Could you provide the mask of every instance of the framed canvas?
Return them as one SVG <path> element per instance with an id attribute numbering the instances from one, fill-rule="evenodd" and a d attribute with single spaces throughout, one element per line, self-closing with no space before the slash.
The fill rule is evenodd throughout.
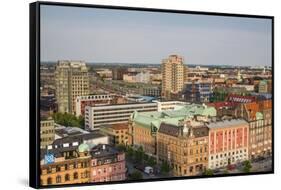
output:
<path id="1" fill-rule="evenodd" d="M 30 186 L 36 188 L 44 188 L 138 182 L 199 178 L 267 174 L 274 173 L 274 27 L 274 17 L 270 16 L 142 8 L 48 2 L 35 2 L 30 4 Z"/>

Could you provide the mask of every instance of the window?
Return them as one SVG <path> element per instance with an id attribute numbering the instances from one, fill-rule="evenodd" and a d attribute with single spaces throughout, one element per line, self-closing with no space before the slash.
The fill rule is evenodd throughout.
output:
<path id="1" fill-rule="evenodd" d="M 47 180 L 47 184 L 49 185 L 52 184 L 52 178 L 50 176 Z"/>
<path id="2" fill-rule="evenodd" d="M 74 174 L 74 179 L 78 179 L 78 173 L 76 171 Z"/>
<path id="3" fill-rule="evenodd" d="M 56 166 L 56 172 L 62 171 L 61 170 L 60 166 Z"/>
<path id="4" fill-rule="evenodd" d="M 193 173 L 193 167 L 192 165 L 189 169 L 190 174 L 192 171 Z"/>
<path id="5" fill-rule="evenodd" d="M 61 183 L 61 176 L 59 174 L 56 178 L 56 183 Z"/>
<path id="6" fill-rule="evenodd" d="M 65 177 L 65 181 L 69 181 L 70 179 L 70 178 L 69 174 L 66 174 Z"/>
<path id="7" fill-rule="evenodd" d="M 47 172 L 47 173 L 51 173 L 52 171 L 52 167 L 48 167 Z"/>

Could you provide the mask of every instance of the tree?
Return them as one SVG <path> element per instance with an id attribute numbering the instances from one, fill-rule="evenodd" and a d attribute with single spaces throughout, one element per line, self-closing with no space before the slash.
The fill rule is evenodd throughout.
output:
<path id="1" fill-rule="evenodd" d="M 156 161 L 155 158 L 151 157 L 148 157 L 147 164 L 150 166 L 154 167 L 156 165 Z"/>
<path id="2" fill-rule="evenodd" d="M 243 171 L 247 173 L 249 173 L 252 167 L 251 162 L 248 160 L 247 160 L 243 162 Z"/>
<path id="3" fill-rule="evenodd" d="M 147 161 L 149 160 L 149 156 L 146 154 L 144 154 L 144 160 Z"/>
<path id="4" fill-rule="evenodd" d="M 126 156 L 130 158 L 133 158 L 134 154 L 134 149 L 133 151 L 132 147 L 128 146 L 130 147 L 127 147 L 127 149 Z"/>
<path id="5" fill-rule="evenodd" d="M 84 127 L 84 118 L 81 116 L 77 117 L 74 115 L 67 113 L 54 113 L 52 116 L 55 122 L 56 123 L 57 123 L 64 126 L 69 127 L 67 126 L 74 127 L 80 127 L 80 128 Z"/>
<path id="6" fill-rule="evenodd" d="M 115 147 L 120 151 L 121 151 L 125 152 L 126 150 L 126 146 L 123 144 L 119 144 Z"/>
<path id="7" fill-rule="evenodd" d="M 203 174 L 203 175 L 207 176 L 211 176 L 214 175 L 213 170 L 209 169 L 208 169 L 204 171 Z"/>
<path id="8" fill-rule="evenodd" d="M 144 156 L 145 154 L 141 145 L 135 152 L 135 159 L 138 163 L 142 163 L 143 161 Z"/>
<path id="9" fill-rule="evenodd" d="M 165 174 L 169 173 L 170 169 L 171 169 L 170 166 L 167 161 L 163 161 L 165 162 L 162 162 L 160 171 L 161 171 L 162 174 Z"/>
<path id="10" fill-rule="evenodd" d="M 130 180 L 136 180 L 143 179 L 142 173 L 138 171 L 135 170 L 135 171 L 130 174 L 129 177 Z"/>

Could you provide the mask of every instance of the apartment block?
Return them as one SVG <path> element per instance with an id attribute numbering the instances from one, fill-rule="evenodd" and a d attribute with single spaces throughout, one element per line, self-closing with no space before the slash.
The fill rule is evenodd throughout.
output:
<path id="1" fill-rule="evenodd" d="M 88 95 L 89 93 L 89 81 L 88 70 L 86 65 L 85 62 L 81 61 L 58 61 L 55 68 L 55 93 L 58 106 L 58 111 L 64 113 L 66 112 L 75 114 L 76 107 L 75 109 L 76 104 L 76 100 L 77 96 L 81 96 Z"/>
<path id="2" fill-rule="evenodd" d="M 161 67 L 162 71 L 162 96 L 168 99 L 169 99 L 170 95 L 170 93 L 175 94 L 179 93 L 183 90 L 184 82 L 185 70 L 184 61 L 182 57 L 177 55 L 170 55 L 168 58 L 163 60 L 162 63 Z"/>

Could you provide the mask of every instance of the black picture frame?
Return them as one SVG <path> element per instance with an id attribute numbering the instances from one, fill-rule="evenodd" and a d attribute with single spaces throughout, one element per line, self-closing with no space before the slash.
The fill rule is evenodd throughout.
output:
<path id="1" fill-rule="evenodd" d="M 127 183 L 146 182 L 170 180 L 179 180 L 186 179 L 205 178 L 228 177 L 252 175 L 269 174 L 274 174 L 274 100 L 274 49 L 274 16 L 240 14 L 196 11 L 178 10 L 162 9 L 150 8 L 132 7 L 86 4 L 53 2 L 37 1 L 39 2 L 30 3 L 29 8 L 29 36 L 30 42 L 29 53 L 30 61 L 29 66 L 30 70 L 29 87 L 29 124 L 30 122 L 29 131 L 29 185 L 34 188 L 46 188 L 69 187 L 82 186 L 97 185 L 120 184 Z M 271 20 L 272 26 L 272 32 L 271 36 L 272 46 L 272 58 L 271 62 L 272 72 L 272 151 L 272 171 L 232 174 L 221 174 L 213 176 L 201 176 L 179 177 L 173 177 L 157 179 L 134 180 L 126 181 L 116 181 L 79 184 L 57 185 L 40 186 L 40 117 L 39 111 L 40 107 L 40 5 L 46 5 L 70 7 L 102 8 L 107 9 L 128 10 L 150 12 L 175 13 L 203 15 L 211 15 L 231 17 L 260 18 Z"/>

